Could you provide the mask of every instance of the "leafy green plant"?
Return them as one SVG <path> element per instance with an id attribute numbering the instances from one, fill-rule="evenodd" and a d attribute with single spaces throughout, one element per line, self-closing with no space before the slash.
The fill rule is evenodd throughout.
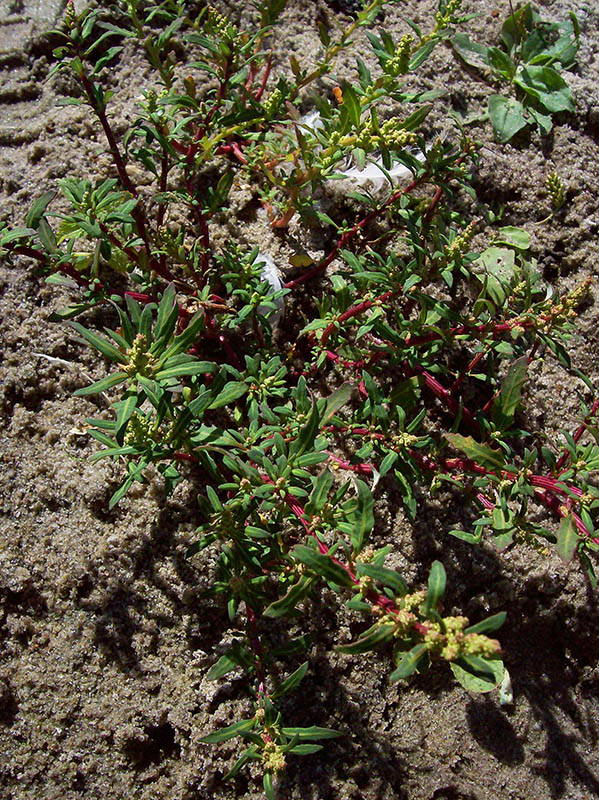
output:
<path id="1" fill-rule="evenodd" d="M 466 34 L 458 33 L 450 39 L 454 50 L 465 63 L 476 68 L 487 67 L 490 78 L 499 83 L 507 82 L 514 90 L 514 95 L 493 94 L 488 99 L 488 114 L 496 136 L 500 142 L 507 142 L 526 126 L 537 126 L 545 136 L 552 130 L 552 114 L 567 111 L 574 112 L 574 98 L 560 71 L 574 66 L 579 43 L 579 27 L 575 14 L 570 11 L 569 20 L 564 22 L 544 22 L 531 4 L 527 3 L 508 17 L 503 24 L 501 32 L 502 47 L 484 46 L 472 41 Z"/>
<path id="2" fill-rule="evenodd" d="M 457 680 L 469 691 L 491 691 L 505 678 L 499 643 L 489 636 L 505 622 L 503 611 L 473 624 L 459 613 L 445 614 L 446 572 L 438 560 L 430 565 L 427 589 L 411 589 L 389 562 L 392 552 L 377 519 L 377 499 L 391 488 L 399 494 L 407 517 L 417 524 L 421 498 L 442 488 L 473 508 L 475 520 L 447 532 L 472 544 L 491 542 L 499 551 L 518 546 L 580 559 L 593 582 L 599 494 L 593 479 L 599 467 L 598 399 L 593 385 L 571 367 L 567 346 L 578 307 L 585 301 L 588 282 L 563 295 L 541 280 L 525 230 L 503 227 L 480 253 L 471 249 L 478 222 L 464 219 L 451 206 L 456 191 L 471 190 L 469 168 L 478 155 L 468 138 L 427 141 L 422 127 L 435 96 L 404 91 L 403 76 L 418 69 L 460 21 L 457 1 L 442 2 L 430 33 L 415 27 L 397 43 L 382 29 L 368 34 L 377 71 L 356 58 L 356 82 L 334 75 L 335 57 L 350 47 L 359 29 L 374 26 L 385 0 L 370 0 L 345 31 L 319 30 L 323 50 L 317 63 L 303 65 L 290 57 L 291 76 L 275 78 L 274 26 L 285 0 L 256 2 L 256 29 L 243 32 L 211 7 L 193 15 L 184 0 L 172 0 L 153 6 L 130 0 L 107 21 L 97 9 L 77 17 L 69 5 L 55 69 L 75 76 L 78 93 L 64 101 L 89 107 L 103 131 L 117 178 L 59 181 L 60 211 L 51 212 L 54 191 L 36 200 L 22 227 L 0 231 L 2 255 L 32 258 L 49 282 L 65 284 L 75 300 L 53 318 L 68 321 L 100 307 L 119 319 L 100 334 L 82 322 L 69 322 L 76 334 L 111 366 L 105 377 L 75 393 L 81 397 L 103 392 L 112 398 L 112 415 L 87 420 L 90 434 L 103 448 L 92 457 L 124 460 L 125 473 L 109 504 L 113 508 L 135 482 L 143 483 L 157 469 L 169 494 L 183 478 L 199 481 L 198 528 L 186 555 L 201 570 L 203 554 L 217 557 L 217 573 L 205 596 L 223 604 L 236 631 L 233 642 L 207 673 L 215 681 L 236 668 L 246 671 L 254 696 L 254 715 L 203 737 L 205 744 L 240 737 L 248 744 L 229 774 L 255 760 L 262 766 L 266 796 L 272 798 L 288 757 L 313 753 L 339 730 L 285 724 L 286 697 L 305 677 L 310 661 L 288 670 L 288 660 L 310 646 L 303 634 L 279 643 L 268 635 L 272 619 L 297 616 L 325 586 L 365 621 L 362 635 L 337 649 L 352 658 L 381 647 L 392 659 L 391 681 L 400 681 L 437 663 L 448 663 Z M 579 428 L 559 445 L 525 426 L 520 412 L 531 361 L 548 357 L 586 382 Z M 272 259 L 243 237 L 215 247 L 214 231 L 234 214 L 227 202 L 234 180 L 246 182 L 282 237 L 303 245 L 284 284 Z M 155 84 L 145 89 L 138 117 L 120 141 L 109 119 L 110 96 L 101 83 L 124 38 L 137 41 L 153 70 Z M 386 193 L 350 190 L 351 209 L 339 210 L 322 202 L 335 179 L 348 180 L 348 163 L 360 171 L 370 163 L 385 177 Z M 142 195 L 126 168 L 133 163 L 153 176 L 153 192 Z M 327 234 L 324 256 L 310 257 L 310 231 L 316 224 Z M 193 60 L 181 67 L 171 56 L 176 41 Z M 295 314 L 283 314 L 292 295 Z M 296 218 L 293 240 L 287 226 Z"/>

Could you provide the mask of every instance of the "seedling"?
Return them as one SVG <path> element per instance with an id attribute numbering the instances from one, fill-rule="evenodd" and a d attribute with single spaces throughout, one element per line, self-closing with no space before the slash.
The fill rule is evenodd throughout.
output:
<path id="1" fill-rule="evenodd" d="M 451 40 L 454 50 L 465 63 L 476 68 L 487 67 L 490 79 L 495 83 L 507 83 L 514 90 L 510 95 L 496 94 L 490 96 L 488 102 L 488 114 L 498 141 L 507 142 L 526 126 L 537 126 L 543 135 L 547 135 L 553 127 L 552 115 L 562 112 L 573 112 L 575 107 L 573 96 L 561 72 L 574 66 L 579 44 L 579 27 L 575 14 L 570 11 L 569 20 L 564 22 L 547 22 L 542 20 L 531 4 L 527 3 L 508 17 L 502 26 L 501 35 L 502 47 L 484 46 L 472 41 L 466 34 L 458 33 Z"/>

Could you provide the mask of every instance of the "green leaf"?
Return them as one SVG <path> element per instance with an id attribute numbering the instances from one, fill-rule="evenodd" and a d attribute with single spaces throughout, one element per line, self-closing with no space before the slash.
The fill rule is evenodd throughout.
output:
<path id="1" fill-rule="evenodd" d="M 421 643 L 416 645 L 407 652 L 403 654 L 397 662 L 397 668 L 390 674 L 390 679 L 391 683 L 408 678 L 417 668 L 419 663 L 428 651 L 426 644 Z"/>
<path id="2" fill-rule="evenodd" d="M 211 667 L 206 675 L 206 679 L 210 681 L 216 680 L 222 677 L 239 666 L 234 660 L 230 658 L 228 654 L 225 654 L 220 657 L 218 661 Z"/>
<path id="3" fill-rule="evenodd" d="M 332 557 L 315 551 L 311 548 L 304 545 L 297 545 L 290 553 L 294 558 L 305 564 L 309 567 L 320 577 L 330 582 L 347 587 L 353 585 L 353 581 L 347 571 L 341 566 L 333 561 Z"/>
<path id="4" fill-rule="evenodd" d="M 512 421 L 516 410 L 521 401 L 522 389 L 527 377 L 528 360 L 526 356 L 522 356 L 511 364 L 505 377 L 502 382 L 501 390 L 494 403 L 494 417 L 502 416 L 501 425 L 508 424 Z"/>
<path id="5" fill-rule="evenodd" d="M 374 500 L 371 492 L 367 484 L 357 478 L 355 482 L 358 490 L 358 502 L 352 529 L 351 540 L 355 554 L 360 552 L 367 541 L 374 526 Z"/>
<path id="6" fill-rule="evenodd" d="M 547 111 L 553 113 L 563 111 L 574 111 L 575 107 L 571 92 L 563 78 L 552 66 L 533 66 L 529 65 L 517 71 L 514 82 L 522 88 L 525 92 L 539 101 Z"/>
<path id="7" fill-rule="evenodd" d="M 255 744 L 251 746 L 242 752 L 242 753 L 229 772 L 225 775 L 224 779 L 227 780 L 235 776 L 247 762 L 253 759 L 259 758 L 258 753 L 258 748 Z"/>
<path id="8" fill-rule="evenodd" d="M 488 445 L 477 442 L 470 436 L 466 437 L 456 433 L 445 434 L 445 438 L 457 449 L 464 453 L 468 458 L 474 461 L 484 468 L 491 470 L 501 470 L 505 468 L 505 460 L 502 452 L 493 448 Z"/>
<path id="9" fill-rule="evenodd" d="M 561 558 L 566 562 L 571 561 L 577 546 L 581 538 L 578 533 L 572 515 L 569 514 L 562 519 L 557 534 L 557 551 Z"/>
<path id="10" fill-rule="evenodd" d="M 230 404 L 237 400 L 247 393 L 249 388 L 246 383 L 238 381 L 233 381 L 225 384 L 225 386 L 219 391 L 217 395 L 212 401 L 208 407 L 211 409 L 220 408 Z"/>
<path id="11" fill-rule="evenodd" d="M 299 744 L 301 745 L 296 745 L 289 750 L 290 753 L 298 755 L 305 755 L 312 754 L 319 751 L 323 749 L 323 745 L 313 744 Z"/>
<path id="12" fill-rule="evenodd" d="M 38 235 L 41 243 L 45 250 L 50 254 L 57 254 L 57 245 L 55 236 L 53 231 L 45 217 L 41 217 L 38 223 Z"/>
<path id="13" fill-rule="evenodd" d="M 115 436 L 118 442 L 120 441 L 128 422 L 135 410 L 137 405 L 138 397 L 136 391 L 131 391 L 126 394 L 124 399 L 113 405 L 117 410 L 117 417 L 115 431 Z"/>
<path id="14" fill-rule="evenodd" d="M 154 339 L 166 341 L 173 333 L 178 316 L 178 309 L 176 301 L 176 290 L 174 284 L 170 283 L 166 289 L 160 302 L 158 309 L 156 321 L 154 328 Z"/>
<path id="15" fill-rule="evenodd" d="M 495 47 L 489 47 L 487 50 L 487 56 L 489 65 L 495 72 L 500 74 L 505 80 L 510 81 L 512 78 L 516 70 L 516 65 L 505 52 Z"/>
<path id="16" fill-rule="evenodd" d="M 466 690 L 479 693 L 491 691 L 502 683 L 504 671 L 503 662 L 499 659 L 484 659 L 471 656 L 461 658 L 457 661 L 450 663 L 451 670 L 458 681 Z"/>
<path id="17" fill-rule="evenodd" d="M 500 612 L 476 624 L 469 627 L 464 630 L 464 634 L 472 634 L 470 633 L 480 634 L 494 631 L 500 628 L 504 623 L 507 615 L 506 612 Z"/>
<path id="18" fill-rule="evenodd" d="M 479 544 L 482 538 L 482 529 L 479 528 L 477 533 L 472 533 L 457 529 L 450 530 L 449 534 L 457 538 L 472 544 Z"/>
<path id="19" fill-rule="evenodd" d="M 514 98 L 509 98 L 499 95 L 491 95 L 488 100 L 488 109 L 489 117 L 498 141 L 505 143 L 509 141 L 514 135 L 529 123 L 525 115 L 524 105 Z"/>
<path id="20" fill-rule="evenodd" d="M 445 592 L 446 584 L 446 574 L 442 563 L 436 560 L 432 564 L 428 580 L 428 588 L 423 610 L 423 615 L 428 616 L 436 609 Z"/>
<path id="21" fill-rule="evenodd" d="M 200 311 L 195 314 L 185 330 L 176 338 L 163 355 L 163 361 L 184 350 L 187 350 L 194 342 L 205 323 L 204 314 Z"/>
<path id="22" fill-rule="evenodd" d="M 267 800 L 275 800 L 275 795 L 273 781 L 273 777 L 272 772 L 266 771 L 263 776 L 263 786 L 264 790 Z"/>
<path id="23" fill-rule="evenodd" d="M 302 576 L 288 591 L 283 597 L 269 605 L 262 614 L 270 618 L 277 618 L 291 613 L 295 608 L 298 602 L 307 595 L 312 585 L 315 581 L 315 577 Z"/>
<path id="24" fill-rule="evenodd" d="M 215 371 L 216 366 L 213 362 L 205 361 L 200 361 L 190 358 L 189 361 L 170 366 L 166 365 L 163 369 L 154 374 L 154 378 L 158 381 L 166 380 L 174 377 L 189 376 L 213 372 Z"/>
<path id="25" fill-rule="evenodd" d="M 118 372 L 108 376 L 94 383 L 87 387 L 79 389 L 73 393 L 73 396 L 84 396 L 93 394 L 97 394 L 112 388 L 128 378 L 127 373 L 123 372 Z"/>
<path id="26" fill-rule="evenodd" d="M 498 230 L 493 244 L 501 244 L 510 246 L 522 250 L 526 250 L 530 248 L 530 244 L 531 238 L 528 232 L 520 228 L 512 226 L 505 226 Z"/>
<path id="27" fill-rule="evenodd" d="M 338 410 L 346 404 L 351 398 L 353 391 L 353 386 L 349 382 L 345 382 L 335 390 L 327 397 L 321 422 L 323 425 L 329 422 L 332 417 L 336 414 Z"/>
<path id="28" fill-rule="evenodd" d="M 404 596 L 407 592 L 407 585 L 401 576 L 396 572 L 383 566 L 367 563 L 358 562 L 356 566 L 356 571 L 359 578 L 366 575 L 384 586 L 389 588 L 394 592 L 396 596 Z"/>
<path id="29" fill-rule="evenodd" d="M 206 675 L 207 680 L 212 681 L 216 680 L 238 667 L 247 669 L 253 664 L 253 659 L 249 651 L 238 642 L 236 640 L 230 649 L 224 654 L 219 659 L 210 669 Z"/>
<path id="30" fill-rule="evenodd" d="M 26 227 L 37 230 L 40 221 L 49 204 L 53 200 L 56 195 L 56 192 L 50 191 L 45 193 L 34 202 L 26 218 Z"/>
<path id="31" fill-rule="evenodd" d="M 72 322 L 71 325 L 90 345 L 111 360 L 124 365 L 129 363 L 126 355 L 113 346 L 111 343 L 76 322 Z"/>
<path id="32" fill-rule="evenodd" d="M 487 53 L 487 47 L 481 45 L 471 40 L 466 34 L 458 33 L 451 40 L 451 44 L 454 50 L 465 63 L 479 69 L 484 66 L 489 64 L 489 59 Z"/>
<path id="33" fill-rule="evenodd" d="M 301 429 L 297 438 L 292 444 L 290 448 L 290 455 L 298 456 L 304 453 L 307 449 L 313 445 L 319 429 L 320 421 L 320 417 L 317 404 L 313 403 L 311 412 L 308 421 Z"/>
<path id="34" fill-rule="evenodd" d="M 373 650 L 379 645 L 387 641 L 391 640 L 396 629 L 395 625 L 391 623 L 387 624 L 381 624 L 375 623 L 356 641 L 350 644 L 339 646 L 335 648 L 338 652 L 351 655 L 359 654 Z"/>
<path id="35" fill-rule="evenodd" d="M 347 110 L 350 119 L 355 129 L 359 131 L 361 118 L 361 108 L 359 100 L 355 91 L 350 84 L 346 84 L 343 89 L 343 105 Z"/>
<path id="36" fill-rule="evenodd" d="M 256 721 L 254 718 L 240 721 L 200 738 L 199 741 L 203 743 L 217 743 L 231 739 L 251 730 L 255 725 Z"/>
<path id="37" fill-rule="evenodd" d="M 308 669 L 308 662 L 306 661 L 287 678 L 280 685 L 275 691 L 270 694 L 270 699 L 275 700 L 293 690 L 303 679 Z"/>
<path id="38" fill-rule="evenodd" d="M 334 481 L 334 477 L 332 473 L 328 468 L 322 471 L 317 478 L 310 495 L 309 500 L 306 506 L 306 512 L 311 515 L 318 514 L 322 509 L 327 499 L 329 491 Z"/>
<path id="39" fill-rule="evenodd" d="M 298 737 L 300 741 L 330 739 L 339 737 L 344 735 L 342 732 L 332 729 L 316 726 L 302 728 L 294 727 L 282 728 L 282 733 L 286 736 L 290 738 Z"/>

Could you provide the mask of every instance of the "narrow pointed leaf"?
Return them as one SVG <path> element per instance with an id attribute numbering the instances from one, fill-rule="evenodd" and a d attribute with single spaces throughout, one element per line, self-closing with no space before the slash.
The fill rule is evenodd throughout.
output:
<path id="1" fill-rule="evenodd" d="M 337 646 L 336 651 L 346 654 L 353 655 L 371 651 L 384 642 L 391 640 L 396 629 L 395 624 L 375 624 L 365 632 L 366 633 L 355 642 L 347 645 Z"/>
<path id="2" fill-rule="evenodd" d="M 274 700 L 293 690 L 303 679 L 308 669 L 308 662 L 305 662 L 296 670 L 279 686 L 277 690 L 270 694 L 270 698 Z"/>
<path id="3" fill-rule="evenodd" d="M 331 556 L 325 555 L 317 552 L 309 547 L 302 545 L 298 545 L 291 551 L 291 555 L 298 560 L 311 568 L 320 577 L 327 581 L 346 587 L 353 585 L 353 581 L 347 571 L 338 564 L 334 562 Z"/>
<path id="4" fill-rule="evenodd" d="M 427 646 L 424 644 L 418 644 L 405 654 L 403 654 L 397 663 L 397 668 L 390 674 L 390 681 L 395 682 L 408 678 L 417 668 L 419 663 L 427 652 Z"/>
<path id="5" fill-rule="evenodd" d="M 271 618 L 276 618 L 287 615 L 293 612 L 298 602 L 306 596 L 315 580 L 313 577 L 302 576 L 297 583 L 295 583 L 283 597 L 269 605 L 264 612 L 264 616 Z"/>
<path id="6" fill-rule="evenodd" d="M 203 743 L 217 743 L 231 739 L 251 730 L 254 726 L 256 721 L 252 717 L 252 719 L 240 721 L 200 738 L 199 741 Z"/>
<path id="7" fill-rule="evenodd" d="M 427 616 L 435 609 L 445 593 L 446 583 L 446 575 L 444 567 L 438 560 L 432 563 L 428 581 L 428 589 L 423 609 L 423 613 Z"/>
<path id="8" fill-rule="evenodd" d="M 128 364 L 128 360 L 126 356 L 109 342 L 76 322 L 70 323 L 87 342 L 94 348 L 111 360 L 124 365 Z"/>
<path id="9" fill-rule="evenodd" d="M 470 436 L 465 436 L 455 433 L 445 434 L 445 438 L 457 449 L 464 453 L 468 458 L 478 463 L 479 465 L 492 470 L 505 468 L 505 459 L 502 452 L 487 445 L 476 441 Z"/>
<path id="10" fill-rule="evenodd" d="M 494 631 L 500 628 L 504 623 L 507 615 L 506 612 L 501 612 L 485 619 L 480 622 L 465 629 L 464 633 L 468 634 L 473 633 L 480 634 Z"/>
<path id="11" fill-rule="evenodd" d="M 102 379 L 88 386 L 78 390 L 73 393 L 74 396 L 84 396 L 93 394 L 97 394 L 110 389 L 126 380 L 128 376 L 125 372 L 117 372 Z"/>

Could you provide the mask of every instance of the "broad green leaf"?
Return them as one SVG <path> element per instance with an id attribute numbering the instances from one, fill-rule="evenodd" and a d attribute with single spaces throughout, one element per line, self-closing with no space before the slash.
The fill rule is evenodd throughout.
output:
<path id="1" fill-rule="evenodd" d="M 398 659 L 397 664 L 397 668 L 390 674 L 390 679 L 391 683 L 408 678 L 417 668 L 419 663 L 428 651 L 427 645 L 422 643 L 416 645 Z"/>
<path id="2" fill-rule="evenodd" d="M 127 373 L 123 372 L 118 372 L 108 376 L 94 383 L 87 387 L 81 388 L 73 393 L 74 396 L 84 396 L 93 394 L 97 394 L 112 388 L 128 378 Z"/>
<path id="3" fill-rule="evenodd" d="M 479 693 L 491 691 L 500 685 L 503 679 L 504 669 L 503 662 L 499 659 L 486 659 L 470 656 L 461 658 L 457 661 L 450 663 L 451 670 L 458 681 L 466 690 Z"/>
<path id="4" fill-rule="evenodd" d="M 215 664 L 210 669 L 206 675 L 207 680 L 213 681 L 218 679 L 237 667 L 248 668 L 253 664 L 253 658 L 250 652 L 243 646 L 239 642 L 235 641 L 227 653 L 223 654 Z"/>
<path id="5" fill-rule="evenodd" d="M 222 677 L 238 667 L 239 665 L 226 654 L 222 655 L 218 661 L 211 667 L 206 675 L 206 680 L 213 681 Z"/>
<path id="6" fill-rule="evenodd" d="M 13 241 L 24 238 L 29 238 L 37 232 L 32 228 L 25 228 L 21 227 L 2 231 L 0 235 L 0 244 L 5 245 Z"/>
<path id="7" fill-rule="evenodd" d="M 549 113 L 564 111 L 574 112 L 575 106 L 571 93 L 565 81 L 553 67 L 547 66 L 533 66 L 529 65 L 518 70 L 513 81 L 527 93 L 539 101 Z"/>
<path id="8" fill-rule="evenodd" d="M 200 738 L 199 741 L 203 743 L 217 743 L 231 739 L 253 729 L 257 721 L 253 718 L 252 719 L 240 721 Z"/>
<path id="9" fill-rule="evenodd" d="M 514 247 L 520 250 L 526 250 L 530 248 L 530 244 L 531 238 L 528 232 L 520 228 L 512 226 L 505 226 L 498 230 L 493 244 L 502 244 Z"/>
<path id="10" fill-rule="evenodd" d="M 572 515 L 570 513 L 562 519 L 557 534 L 557 551 L 561 558 L 566 562 L 571 561 L 577 546 L 581 538 L 578 533 Z"/>
<path id="11" fill-rule="evenodd" d="M 355 553 L 359 553 L 367 541 L 374 526 L 374 500 L 371 492 L 367 484 L 360 480 L 355 481 L 358 491 L 358 502 L 352 529 L 351 540 Z"/>
<path id="12" fill-rule="evenodd" d="M 494 631 L 500 628 L 504 623 L 507 615 L 506 612 L 500 612 L 485 619 L 480 622 L 465 629 L 464 633 L 469 634 L 473 633 L 480 634 Z"/>
<path id="13" fill-rule="evenodd" d="M 202 328 L 205 324 L 204 313 L 199 310 L 193 317 L 188 325 L 182 333 L 178 336 L 174 340 L 163 355 L 162 363 L 174 355 L 184 350 L 191 346 Z"/>
<path id="14" fill-rule="evenodd" d="M 495 47 L 489 47 L 487 50 L 488 63 L 495 72 L 500 74 L 505 80 L 510 81 L 512 78 L 516 70 L 516 66 L 509 56 L 503 51 Z"/>
<path id="15" fill-rule="evenodd" d="M 304 545 L 297 545 L 290 553 L 292 556 L 312 569 L 319 576 L 327 581 L 346 587 L 353 585 L 353 581 L 347 571 L 341 566 L 333 561 L 332 557 L 315 551 L 311 548 Z"/>
<path id="16" fill-rule="evenodd" d="M 514 135 L 528 124 L 523 105 L 519 101 L 514 98 L 509 98 L 499 95 L 491 95 L 488 100 L 488 109 L 489 117 L 498 141 L 504 143 L 509 141 Z"/>
<path id="17" fill-rule="evenodd" d="M 488 48 L 472 41 L 466 34 L 459 33 L 451 38 L 451 44 L 455 51 L 464 62 L 469 65 L 479 69 L 489 65 Z"/>
<path id="18" fill-rule="evenodd" d="M 446 584 L 446 574 L 443 565 L 440 561 L 434 561 L 431 567 L 428 580 L 428 588 L 423 610 L 424 615 L 427 616 L 436 609 L 445 592 Z"/>
<path id="19" fill-rule="evenodd" d="M 176 290 L 174 284 L 170 283 L 166 289 L 160 302 L 158 309 L 156 321 L 154 328 L 154 336 L 155 340 L 163 339 L 164 340 L 168 339 L 174 330 L 178 315 L 178 310 L 176 300 Z"/>
<path id="20" fill-rule="evenodd" d="M 390 623 L 388 624 L 376 624 L 372 626 L 356 641 L 350 644 L 339 646 L 335 648 L 338 652 L 351 655 L 363 653 L 373 650 L 382 643 L 391 640 L 396 629 L 394 624 Z"/>
<path id="21" fill-rule="evenodd" d="M 465 436 L 455 433 L 445 434 L 445 438 L 457 449 L 484 468 L 491 470 L 500 470 L 505 468 L 505 460 L 502 452 L 493 448 L 488 445 L 477 442 L 470 436 Z"/>

